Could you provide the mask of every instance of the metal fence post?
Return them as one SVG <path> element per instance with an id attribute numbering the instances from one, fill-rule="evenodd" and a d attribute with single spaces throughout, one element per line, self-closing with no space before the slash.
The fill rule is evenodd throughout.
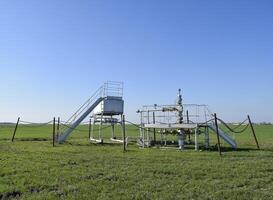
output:
<path id="1" fill-rule="evenodd" d="M 92 122 L 90 117 L 89 122 L 89 129 L 88 133 L 89 139 L 90 141 L 91 133 L 91 124 Z"/>
<path id="2" fill-rule="evenodd" d="M 12 139 L 12 143 L 14 141 L 17 130 L 20 120 L 20 117 L 18 117 L 17 121 L 13 134 Z"/>
<path id="3" fill-rule="evenodd" d="M 57 124 L 58 122 L 57 127 L 57 140 L 59 138 L 60 130 L 60 117 L 58 117 L 58 120 Z"/>
<path id="4" fill-rule="evenodd" d="M 122 121 L 123 127 L 122 125 L 123 131 L 122 130 L 123 136 L 123 150 L 125 153 L 126 149 L 126 134 L 125 130 L 126 132 L 125 123 L 125 115 L 122 115 Z"/>
<path id="5" fill-rule="evenodd" d="M 53 147 L 55 147 L 55 126 L 56 120 L 54 116 L 53 121 L 53 138 L 52 136 Z"/>
<path id="6" fill-rule="evenodd" d="M 257 148 L 260 149 L 257 138 L 255 132 L 252 122 L 249 115 L 248 116 L 249 124 L 250 124 L 253 136 L 254 137 Z"/>
<path id="7" fill-rule="evenodd" d="M 214 114 L 215 122 L 217 137 L 218 146 L 218 150 L 220 157 L 222 155 L 221 151 L 220 140 L 219 133 L 218 122 L 216 113 Z"/>

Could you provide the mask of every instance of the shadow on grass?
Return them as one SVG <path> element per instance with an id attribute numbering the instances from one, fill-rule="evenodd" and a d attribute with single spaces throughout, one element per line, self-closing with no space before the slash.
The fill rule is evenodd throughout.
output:
<path id="1" fill-rule="evenodd" d="M 24 141 L 26 142 L 30 141 L 28 142 L 35 141 L 33 142 L 39 141 L 43 142 L 44 141 L 52 141 L 52 139 L 48 138 L 16 138 L 14 141 L 14 142 L 19 141 Z"/>
<path id="2" fill-rule="evenodd" d="M 66 142 L 62 144 L 59 145 L 65 145 L 80 146 L 104 146 L 104 147 L 107 146 L 105 147 L 110 146 L 108 147 L 115 146 L 121 146 L 124 144 L 120 143 L 111 142 L 95 143 L 90 142 L 88 143 L 89 142 L 84 143 L 80 142 Z"/>
<path id="3" fill-rule="evenodd" d="M 103 143 L 94 143 L 86 141 L 86 142 L 81 141 L 79 142 L 75 141 L 71 141 L 71 142 L 68 141 L 62 144 L 57 144 L 57 142 L 55 147 L 61 147 L 64 145 L 88 147 L 96 146 L 97 147 L 101 146 L 106 147 L 115 147 L 120 146 L 120 148 L 123 148 L 123 144 L 121 143 L 106 141 Z M 230 147 L 229 147 L 223 146 L 225 147 L 221 147 L 221 151 L 224 152 L 237 152 L 258 151 L 260 150 L 255 147 L 244 147 L 235 149 L 235 150 Z M 14 142 L 18 141 L 25 142 L 41 142 L 52 141 L 52 139 L 50 138 L 16 138 Z M 215 152 L 219 151 L 217 145 L 213 146 L 212 146 L 208 149 L 205 148 L 205 146 L 200 145 L 200 150 L 203 151 L 208 151 Z M 175 143 L 167 143 L 167 148 L 171 148 L 175 149 L 176 147 L 178 150 L 178 145 Z M 185 146 L 185 150 L 190 150 L 195 151 L 195 146 L 191 144 L 192 145 L 187 145 Z M 151 146 L 154 148 L 164 148 L 165 146 L 160 143 L 156 143 L 158 144 Z M 129 143 L 127 149 L 130 149 L 130 147 L 136 147 L 138 146 L 134 143 Z M 273 152 L 273 149 L 269 149 L 265 148 L 267 149 L 259 149 L 261 150 Z M 10 139 L 1 139 L 1 141 L 10 141 Z"/>
<path id="4" fill-rule="evenodd" d="M 255 151 L 259 151 L 264 149 L 260 149 L 260 150 L 254 147 L 247 147 L 234 149 L 229 147 L 221 147 L 221 151 L 224 152 L 240 152 Z M 210 151 L 218 151 L 218 147 L 216 146 L 212 147 L 211 146 Z M 272 149 L 271 151 L 273 151 Z"/>

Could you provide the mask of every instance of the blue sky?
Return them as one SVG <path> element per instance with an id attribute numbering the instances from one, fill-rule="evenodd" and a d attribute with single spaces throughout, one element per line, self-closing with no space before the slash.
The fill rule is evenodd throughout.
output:
<path id="1" fill-rule="evenodd" d="M 210 105 L 211 109 L 224 119 L 231 121 L 243 120 L 248 113 L 253 117 L 254 121 L 273 121 L 273 21 L 273 0 L 231 0 L 227 1 L 209 0 L 205 1 L 168 0 L 69 0 L 26 1 L 11 0 L 0 2 L 0 114 L 0 121 L 15 121 L 18 115 L 26 120 L 39 121 L 49 121 L 54 115 L 66 119 L 106 80 L 124 81 L 125 87 L 126 115 L 130 120 L 137 121 L 139 117 L 134 113 L 142 104 L 173 103 L 178 88 L 182 89 L 185 103 L 202 103 Z"/>

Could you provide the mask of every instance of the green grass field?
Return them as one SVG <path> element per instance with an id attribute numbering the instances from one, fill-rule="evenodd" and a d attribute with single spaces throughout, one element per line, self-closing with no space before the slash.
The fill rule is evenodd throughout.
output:
<path id="1" fill-rule="evenodd" d="M 132 199 L 254 199 L 273 199 L 273 126 L 254 126 L 262 150 L 257 150 L 249 128 L 246 133 L 235 135 L 239 147 L 238 151 L 225 149 L 221 158 L 216 150 L 195 152 L 191 149 L 180 151 L 173 149 L 164 150 L 155 148 L 141 149 L 133 141 L 129 144 L 127 152 L 123 152 L 122 145 L 118 144 L 90 144 L 87 137 L 89 133 L 76 131 L 67 143 L 53 148 L 51 138 L 52 127 L 48 126 L 40 128 L 26 127 L 19 126 L 15 142 L 10 142 L 13 127 L 1 125 L 0 130 L 0 199 Z M 127 135 L 138 136 L 138 131 L 132 126 L 127 125 L 126 130 Z M 216 144 L 215 135 L 210 133 L 212 147 Z M 110 129 L 106 129 L 104 132 L 107 139 L 110 135 Z M 81 130 L 86 130 L 89 128 L 82 125 Z M 223 147 L 228 146 L 221 140 Z"/>

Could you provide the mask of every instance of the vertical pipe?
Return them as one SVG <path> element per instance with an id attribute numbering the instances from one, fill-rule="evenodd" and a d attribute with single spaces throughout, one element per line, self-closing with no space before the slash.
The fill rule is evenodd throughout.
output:
<path id="1" fill-rule="evenodd" d="M 165 132 L 164 137 L 164 146 L 167 146 L 167 134 Z"/>
<path id="2" fill-rule="evenodd" d="M 53 144 L 53 147 L 55 147 L 55 126 L 56 120 L 54 116 L 53 121 L 53 137 L 52 138 L 53 142 L 52 140 Z"/>
<path id="3" fill-rule="evenodd" d="M 154 145 L 156 145 L 156 129 L 154 127 L 153 131 L 154 135 Z M 153 124 L 157 123 L 155 121 L 155 112 L 153 112 Z"/>
<path id="4" fill-rule="evenodd" d="M 96 121 L 96 115 L 93 116 L 94 120 L 93 118 L 93 124 L 91 128 L 92 132 L 91 130 L 91 135 L 90 140 L 92 138 L 93 140 L 94 136 L 94 129 Z M 90 118 L 90 120 L 91 120 L 91 119 Z"/>
<path id="5" fill-rule="evenodd" d="M 207 126 L 205 128 L 205 145 L 206 149 L 209 149 L 209 130 Z"/>
<path id="6" fill-rule="evenodd" d="M 150 138 L 150 128 L 148 128 L 147 131 L 147 145 L 149 148 L 151 143 Z"/>
<path id="7" fill-rule="evenodd" d="M 198 125 L 195 129 L 195 150 L 198 151 L 199 149 L 199 141 L 198 128 L 199 130 Z"/>
<path id="8" fill-rule="evenodd" d="M 205 127 L 205 146 L 208 151 L 209 148 L 209 144 L 210 146 L 209 142 L 210 138 L 209 137 L 209 130 L 208 126 L 207 117 L 206 107 L 204 107 L 204 113 L 206 126 Z"/>
<path id="9" fill-rule="evenodd" d="M 214 114 L 215 122 L 217 137 L 218 146 L 218 150 L 220 157 L 222 155 L 221 151 L 220 140 L 219 133 L 218 122 L 216 113 Z"/>
<path id="10" fill-rule="evenodd" d="M 102 140 L 101 136 L 102 137 L 101 131 L 103 122 L 102 123 L 103 117 L 103 112 L 101 112 L 100 124 L 99 131 L 99 140 L 103 141 Z"/>
<path id="11" fill-rule="evenodd" d="M 149 128 L 145 131 L 147 131 L 147 136 L 146 134 L 147 138 L 147 145 L 149 148 L 150 144 L 150 128 Z M 148 124 L 150 124 L 150 114 L 148 110 L 147 114 L 148 120 Z"/>
<path id="12" fill-rule="evenodd" d="M 178 135 L 177 133 L 179 148 L 179 150 L 183 150 L 184 148 L 184 142 L 185 144 L 184 138 L 185 134 L 184 136 L 184 131 L 181 129 L 180 128 Z"/>
<path id="13" fill-rule="evenodd" d="M 160 129 L 161 141 L 161 146 L 163 146 L 163 136 L 162 129 Z"/>
<path id="14" fill-rule="evenodd" d="M 123 122 L 124 123 L 123 121 L 124 119 L 123 120 L 124 117 L 122 113 L 121 117 L 120 126 L 121 124 L 121 128 L 122 138 L 124 134 Z"/>
<path id="15" fill-rule="evenodd" d="M 143 113 L 141 110 L 141 131 L 142 143 L 142 147 L 145 148 L 145 130 L 143 120 Z"/>
<path id="16" fill-rule="evenodd" d="M 142 131 L 143 121 L 142 123 L 143 119 L 142 121 L 142 114 L 143 116 L 142 111 L 140 111 L 140 139 L 142 136 Z"/>
<path id="17" fill-rule="evenodd" d="M 187 122 L 189 125 L 189 113 L 187 109 L 186 114 L 187 118 Z"/>
<path id="18" fill-rule="evenodd" d="M 115 124 L 114 124 L 112 116 L 111 117 L 111 121 L 112 135 L 112 139 L 115 139 Z"/>
<path id="19" fill-rule="evenodd" d="M 123 136 L 123 150 L 125 153 L 126 149 L 126 135 L 124 134 L 126 134 L 125 130 L 126 132 L 125 121 L 125 115 L 122 115 L 122 126 L 123 132 L 122 130 Z"/>
<path id="20" fill-rule="evenodd" d="M 257 148 L 260 149 L 257 138 L 255 132 L 252 122 L 249 115 L 248 116 L 249 124 L 250 124 L 253 136 L 254 137 Z"/>
<path id="21" fill-rule="evenodd" d="M 13 134 L 12 139 L 12 143 L 14 141 L 17 130 L 20 120 L 20 117 L 18 117 L 17 121 Z"/>
<path id="22" fill-rule="evenodd" d="M 189 124 L 189 113 L 187 109 L 186 113 L 187 119 L 187 124 Z M 189 144 L 191 144 L 191 136 L 189 132 L 188 131 L 188 136 Z"/>
<path id="23" fill-rule="evenodd" d="M 115 131 L 114 123 L 111 124 L 112 132 L 112 139 L 115 139 L 115 133 L 114 135 Z"/>
<path id="24" fill-rule="evenodd" d="M 142 143 L 143 141 L 142 147 L 145 148 L 145 128 L 143 126 L 141 130 L 142 130 Z"/>

